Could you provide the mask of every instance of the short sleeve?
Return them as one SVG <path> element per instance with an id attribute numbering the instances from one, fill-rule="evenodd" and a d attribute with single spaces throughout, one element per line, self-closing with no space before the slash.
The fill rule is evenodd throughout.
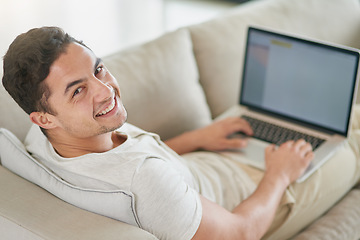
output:
<path id="1" fill-rule="evenodd" d="M 197 191 L 186 183 L 180 169 L 175 169 L 171 163 L 158 158 L 147 158 L 137 170 L 134 177 L 131 189 L 135 197 L 135 208 L 142 228 L 158 237 L 160 239 L 174 239 L 178 240 L 185 239 L 187 240 L 192 238 L 196 232 L 200 224 L 202 213 L 202 209 L 199 195 Z"/>

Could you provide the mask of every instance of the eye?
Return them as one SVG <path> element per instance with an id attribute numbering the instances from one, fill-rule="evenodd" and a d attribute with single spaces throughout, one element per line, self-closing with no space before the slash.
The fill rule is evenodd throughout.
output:
<path id="1" fill-rule="evenodd" d="M 80 88 L 77 88 L 74 92 L 72 97 L 74 97 L 80 93 L 83 89 L 83 87 L 78 87 Z"/>
<path id="2" fill-rule="evenodd" d="M 100 65 L 102 66 L 98 66 L 96 69 L 94 74 L 96 75 L 94 76 L 98 76 L 100 74 L 104 74 L 105 72 L 104 66 Z"/>

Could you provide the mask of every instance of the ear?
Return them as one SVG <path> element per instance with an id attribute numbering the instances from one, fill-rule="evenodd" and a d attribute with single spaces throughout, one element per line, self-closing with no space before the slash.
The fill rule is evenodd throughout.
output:
<path id="1" fill-rule="evenodd" d="M 55 121 L 54 120 L 54 116 L 48 113 L 40 112 L 32 112 L 29 116 L 31 121 L 35 124 L 36 124 L 42 128 L 47 129 L 51 129 L 56 127 Z"/>

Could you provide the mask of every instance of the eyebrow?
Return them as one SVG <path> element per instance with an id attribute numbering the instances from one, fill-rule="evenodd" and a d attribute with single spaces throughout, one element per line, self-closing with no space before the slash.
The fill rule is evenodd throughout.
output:
<path id="1" fill-rule="evenodd" d="M 64 95 L 66 95 L 69 90 L 74 86 L 83 82 L 85 80 L 81 79 L 80 80 L 76 80 L 69 83 L 67 85 L 65 89 Z"/>
<path id="2" fill-rule="evenodd" d="M 66 95 L 69 90 L 74 86 L 83 82 L 85 80 L 83 79 L 78 79 L 80 80 L 76 80 L 71 82 L 67 84 L 65 89 L 64 94 Z M 97 67 L 102 60 L 101 58 L 97 58 L 95 63 L 94 66 L 94 72 L 96 71 Z"/>

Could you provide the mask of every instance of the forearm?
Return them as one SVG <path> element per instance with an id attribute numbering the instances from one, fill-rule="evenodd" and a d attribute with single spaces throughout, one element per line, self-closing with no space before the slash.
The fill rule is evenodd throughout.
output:
<path id="1" fill-rule="evenodd" d="M 165 141 L 167 145 L 179 154 L 182 154 L 190 152 L 201 149 L 212 151 L 216 151 L 235 148 L 241 148 L 245 147 L 247 142 L 245 139 L 229 138 L 227 137 L 236 132 L 243 132 L 247 134 L 253 134 L 249 124 L 245 120 L 235 117 L 237 118 L 229 118 L 215 122 L 212 124 L 202 128 L 181 134 L 181 135 L 172 139 Z"/>
<path id="2" fill-rule="evenodd" d="M 171 139 L 165 141 L 166 144 L 173 150 L 180 155 L 183 154 L 194 151 L 198 150 L 201 146 L 199 142 L 200 142 L 198 131 L 192 131 L 190 132 L 186 132 L 178 136 Z"/>
<path id="3" fill-rule="evenodd" d="M 241 228 L 246 230 L 246 235 L 245 239 L 260 239 L 266 232 L 269 228 L 274 218 L 282 197 L 288 184 L 287 182 L 277 176 L 269 174 L 265 174 L 257 189 L 251 196 L 236 207 L 232 212 L 237 215 L 242 219 L 241 224 Z"/>
<path id="4" fill-rule="evenodd" d="M 206 240 L 227 239 L 231 240 L 244 239 L 252 239 L 256 240 L 261 238 L 266 233 L 272 222 L 284 191 L 286 189 L 287 183 L 282 181 L 277 176 L 265 175 L 263 179 L 260 183 L 256 191 L 246 200 L 242 202 L 231 212 L 212 202 L 203 197 L 201 197 L 203 211 L 200 226 L 193 240 Z"/>

